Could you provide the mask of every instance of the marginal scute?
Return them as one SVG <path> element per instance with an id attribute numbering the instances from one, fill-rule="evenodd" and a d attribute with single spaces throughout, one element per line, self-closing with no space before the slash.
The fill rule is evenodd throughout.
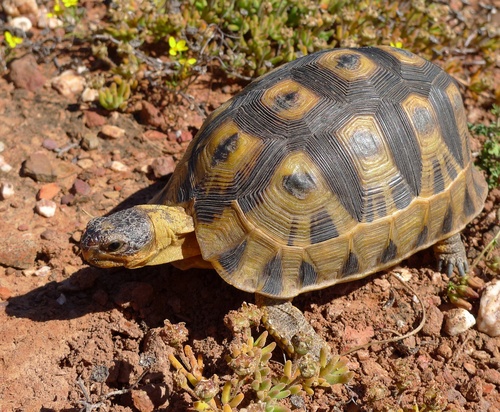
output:
<path id="1" fill-rule="evenodd" d="M 299 276 L 301 285 L 304 287 L 310 286 L 316 284 L 318 276 L 318 275 L 314 267 L 309 263 L 305 261 L 304 260 L 301 264 L 299 271 Z"/>
<path id="2" fill-rule="evenodd" d="M 261 293 L 275 296 L 279 296 L 283 288 L 283 272 L 280 257 L 277 255 L 270 260 L 265 266 L 263 272 L 263 278 L 264 284 L 260 291 Z"/>
<path id="3" fill-rule="evenodd" d="M 349 253 L 341 270 L 341 273 L 342 277 L 348 277 L 355 274 L 359 269 L 359 262 L 357 257 L 354 253 L 350 252 Z"/>
<path id="4" fill-rule="evenodd" d="M 388 245 L 384 251 L 381 257 L 381 261 L 382 263 L 386 263 L 391 261 L 395 259 L 397 255 L 397 247 L 395 243 L 391 240 L 390 240 Z"/>

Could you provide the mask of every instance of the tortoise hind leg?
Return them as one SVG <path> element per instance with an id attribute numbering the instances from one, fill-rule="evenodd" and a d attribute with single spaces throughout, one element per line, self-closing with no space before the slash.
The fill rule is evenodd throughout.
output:
<path id="1" fill-rule="evenodd" d="M 446 274 L 450 277 L 455 266 L 461 276 L 465 276 L 468 270 L 468 264 L 465 249 L 460 237 L 460 232 L 436 243 L 433 247 L 434 253 L 438 261 L 438 271 L 442 271 L 442 269 L 446 269 Z"/>
<path id="2" fill-rule="evenodd" d="M 269 298 L 261 295 L 256 294 L 256 302 L 263 312 L 262 322 L 268 331 L 280 344 L 287 353 L 293 357 L 298 354 L 302 355 L 306 352 L 311 354 L 317 361 L 320 357 L 320 353 L 322 348 L 326 349 L 329 354 L 330 350 L 328 344 L 316 332 L 306 319 L 303 313 L 289 301 Z"/>

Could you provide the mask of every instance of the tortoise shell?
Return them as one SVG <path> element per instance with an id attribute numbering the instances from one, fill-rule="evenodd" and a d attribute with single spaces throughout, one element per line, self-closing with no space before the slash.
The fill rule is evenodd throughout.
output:
<path id="1" fill-rule="evenodd" d="M 469 136 L 462 99 L 454 80 L 437 66 L 407 51 L 388 47 L 355 49 L 338 49 L 314 53 L 287 64 L 256 80 L 210 115 L 193 140 L 171 179 L 156 200 L 165 204 L 183 206 L 193 216 L 197 239 L 204 259 L 210 262 L 227 282 L 242 290 L 280 298 L 289 298 L 305 292 L 356 279 L 388 267 L 429 246 L 458 232 L 482 210 L 487 190 L 484 178 L 473 166 L 468 141 Z"/>

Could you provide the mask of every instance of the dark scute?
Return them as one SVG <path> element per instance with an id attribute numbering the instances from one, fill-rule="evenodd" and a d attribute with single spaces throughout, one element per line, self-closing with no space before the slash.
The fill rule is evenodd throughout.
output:
<path id="1" fill-rule="evenodd" d="M 318 275 L 315 269 L 312 265 L 307 262 L 303 261 L 301 264 L 299 272 L 300 281 L 302 286 L 305 287 L 316 284 L 318 276 Z"/>
<path id="2" fill-rule="evenodd" d="M 413 121 L 419 133 L 426 134 L 430 133 L 435 126 L 435 124 L 433 124 L 433 120 L 427 108 L 418 107 L 414 110 L 413 117 Z"/>
<path id="3" fill-rule="evenodd" d="M 401 182 L 397 183 L 399 184 L 395 184 L 392 190 L 392 196 L 395 204 L 399 211 L 400 210 L 405 209 L 411 202 L 413 197 L 409 190 L 409 187 Z"/>
<path id="4" fill-rule="evenodd" d="M 475 207 L 469 192 L 468 188 L 467 187 L 465 191 L 464 204 L 464 211 L 466 216 L 470 216 L 473 215 L 475 211 Z"/>
<path id="5" fill-rule="evenodd" d="M 241 260 L 247 244 L 246 238 L 245 240 L 232 249 L 229 250 L 221 254 L 218 260 L 223 269 L 228 273 L 231 274 L 239 267 Z"/>
<path id="6" fill-rule="evenodd" d="M 285 176 L 283 179 L 283 186 L 287 192 L 298 199 L 302 200 L 306 198 L 309 193 L 316 188 L 316 185 L 313 178 L 310 174 L 306 173 L 293 173 L 295 174 Z"/>
<path id="7" fill-rule="evenodd" d="M 397 247 L 391 239 L 389 243 L 389 244 L 386 248 L 382 254 L 381 259 L 381 263 L 386 263 L 391 261 L 395 259 L 397 254 Z"/>
<path id="8" fill-rule="evenodd" d="M 452 230 L 453 226 L 453 211 L 451 207 L 452 206 L 449 206 L 445 215 L 443 222 L 442 230 L 442 234 L 446 234 L 448 233 Z"/>
<path id="9" fill-rule="evenodd" d="M 376 113 L 377 123 L 381 128 L 386 141 L 390 148 L 395 163 L 401 175 L 407 183 L 407 189 L 410 192 L 403 203 L 418 195 L 421 189 L 421 150 L 415 132 L 408 119 L 406 114 L 402 109 L 399 103 L 391 100 L 393 99 L 388 99 L 381 102 L 380 110 Z M 403 204 L 398 203 L 397 208 L 404 208 Z M 396 197 L 402 193 L 395 193 Z"/>
<path id="10" fill-rule="evenodd" d="M 416 246 L 417 248 L 421 246 L 427 242 L 428 231 L 428 227 L 426 226 L 424 226 L 417 239 Z"/>
<path id="11" fill-rule="evenodd" d="M 345 54 L 340 56 L 337 63 L 337 67 L 340 69 L 355 70 L 359 68 L 360 64 L 360 56 L 356 54 Z"/>
<path id="12" fill-rule="evenodd" d="M 432 105 L 434 110 L 438 115 L 438 120 L 440 131 L 446 144 L 447 148 L 462 168 L 464 167 L 464 160 L 462 150 L 463 144 L 462 137 L 460 136 L 458 127 L 456 123 L 455 114 L 453 104 L 446 93 L 446 89 L 453 80 L 448 74 L 442 72 L 435 80 L 429 96 L 429 100 Z"/>
<path id="13" fill-rule="evenodd" d="M 220 144 L 218 145 L 213 154 L 212 158 L 211 165 L 214 166 L 222 162 L 226 161 L 230 153 L 234 152 L 237 147 L 238 134 L 236 133 L 229 137 Z"/>
<path id="14" fill-rule="evenodd" d="M 437 194 L 443 192 L 445 188 L 444 185 L 444 180 L 440 164 L 437 160 L 433 160 L 433 189 L 435 194 Z"/>
<path id="15" fill-rule="evenodd" d="M 455 180 L 458 174 L 452 163 L 453 162 L 451 162 L 447 160 L 446 163 L 447 172 L 451 180 Z"/>
<path id="16" fill-rule="evenodd" d="M 277 296 L 281 294 L 283 287 L 283 276 L 282 271 L 281 258 L 277 255 L 269 261 L 266 265 L 264 269 L 263 275 L 264 279 L 264 285 L 261 291 L 262 293 Z"/>
<path id="17" fill-rule="evenodd" d="M 352 252 L 350 252 L 343 266 L 341 273 L 342 277 L 347 277 L 356 274 L 359 270 L 359 264 L 357 256 Z"/>
<path id="18" fill-rule="evenodd" d="M 290 93 L 281 94 L 275 97 L 274 104 L 273 109 L 274 109 L 279 112 L 279 111 L 288 110 L 294 107 L 295 106 L 299 96 L 299 92 L 288 92 Z"/>
<path id="19" fill-rule="evenodd" d="M 339 236 L 338 232 L 333 221 L 328 213 L 324 210 L 312 216 L 311 220 L 310 229 L 310 239 L 312 244 L 320 243 L 322 242 Z"/>

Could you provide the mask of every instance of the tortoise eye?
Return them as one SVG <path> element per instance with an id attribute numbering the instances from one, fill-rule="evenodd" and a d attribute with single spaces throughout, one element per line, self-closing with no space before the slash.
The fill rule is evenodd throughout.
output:
<path id="1" fill-rule="evenodd" d="M 118 241 L 113 241 L 106 245 L 105 246 L 105 250 L 108 252 L 115 252 L 121 248 L 123 244 L 122 242 Z"/>

